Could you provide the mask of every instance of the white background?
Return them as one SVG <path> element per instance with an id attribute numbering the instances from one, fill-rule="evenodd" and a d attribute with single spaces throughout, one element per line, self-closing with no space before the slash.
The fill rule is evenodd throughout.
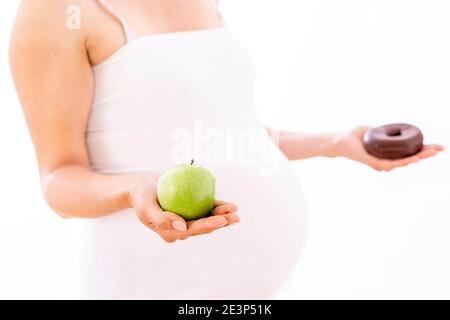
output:
<path id="1" fill-rule="evenodd" d="M 343 130 L 361 124 L 377 125 L 400 121 L 415 123 L 423 129 L 429 142 L 438 142 L 450 147 L 449 123 L 450 119 L 450 1 L 428 0 L 415 1 L 399 0 L 221 0 L 230 28 L 252 54 L 258 67 L 259 78 L 257 96 L 262 121 L 272 126 L 301 131 L 326 131 Z M 450 184 L 449 155 L 447 151 L 438 157 L 391 173 L 378 173 L 361 165 L 344 160 L 311 159 L 294 165 L 308 198 L 310 221 L 309 240 L 291 281 L 280 294 L 279 298 L 450 298 Z M 72 248 L 71 222 L 59 219 L 48 209 L 41 197 L 34 153 L 10 78 L 7 57 L 8 36 L 18 1 L 0 1 L 0 169 L 1 212 L 0 217 L 0 298 L 71 298 L 77 289 L 77 261 Z"/>

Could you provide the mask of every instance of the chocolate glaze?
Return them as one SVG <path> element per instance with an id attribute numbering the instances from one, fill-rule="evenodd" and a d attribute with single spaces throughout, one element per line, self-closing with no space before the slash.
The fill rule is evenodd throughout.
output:
<path id="1" fill-rule="evenodd" d="M 417 154 L 422 150 L 424 137 L 420 129 L 412 125 L 400 123 L 401 124 L 392 124 L 370 129 L 365 133 L 363 141 L 364 141 L 364 146 L 367 152 L 376 157 L 384 159 L 399 159 L 408 157 Z"/>

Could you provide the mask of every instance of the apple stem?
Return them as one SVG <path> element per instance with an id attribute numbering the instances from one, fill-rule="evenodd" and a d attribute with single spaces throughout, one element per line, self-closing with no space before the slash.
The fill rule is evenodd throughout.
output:
<path id="1" fill-rule="evenodd" d="M 194 158 L 193 160 L 192 158 L 190 166 L 191 165 L 195 164 L 194 163 Z"/>

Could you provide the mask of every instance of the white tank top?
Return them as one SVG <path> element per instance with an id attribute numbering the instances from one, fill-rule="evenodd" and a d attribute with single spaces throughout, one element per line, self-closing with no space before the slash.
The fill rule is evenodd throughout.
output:
<path id="1" fill-rule="evenodd" d="M 163 242 L 158 235 L 141 224 L 132 210 L 124 210 L 102 218 L 82 221 L 81 230 L 82 247 L 80 251 L 83 298 L 118 299 L 259 299 L 270 298 L 289 276 L 294 267 L 306 236 L 306 209 L 302 191 L 288 161 L 263 131 L 256 116 L 253 99 L 255 74 L 250 58 L 224 25 L 216 29 L 178 32 L 136 37 L 124 22 L 128 43 L 109 58 L 93 68 L 95 79 L 95 94 L 86 134 L 87 143 L 92 169 L 103 174 L 144 174 L 159 173 L 173 165 L 196 159 L 198 163 L 209 168 L 216 177 L 217 198 L 235 202 L 240 208 L 241 223 L 213 233 L 170 244 Z"/>

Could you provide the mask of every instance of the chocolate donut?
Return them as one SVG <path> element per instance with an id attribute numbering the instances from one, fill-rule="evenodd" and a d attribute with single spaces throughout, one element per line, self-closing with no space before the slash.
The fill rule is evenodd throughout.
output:
<path id="1" fill-rule="evenodd" d="M 365 148 L 368 153 L 376 157 L 384 159 L 399 159 L 408 157 L 417 154 L 422 150 L 424 137 L 420 129 L 412 125 L 406 124 L 392 124 L 370 129 L 365 134 L 363 139 Z"/>

